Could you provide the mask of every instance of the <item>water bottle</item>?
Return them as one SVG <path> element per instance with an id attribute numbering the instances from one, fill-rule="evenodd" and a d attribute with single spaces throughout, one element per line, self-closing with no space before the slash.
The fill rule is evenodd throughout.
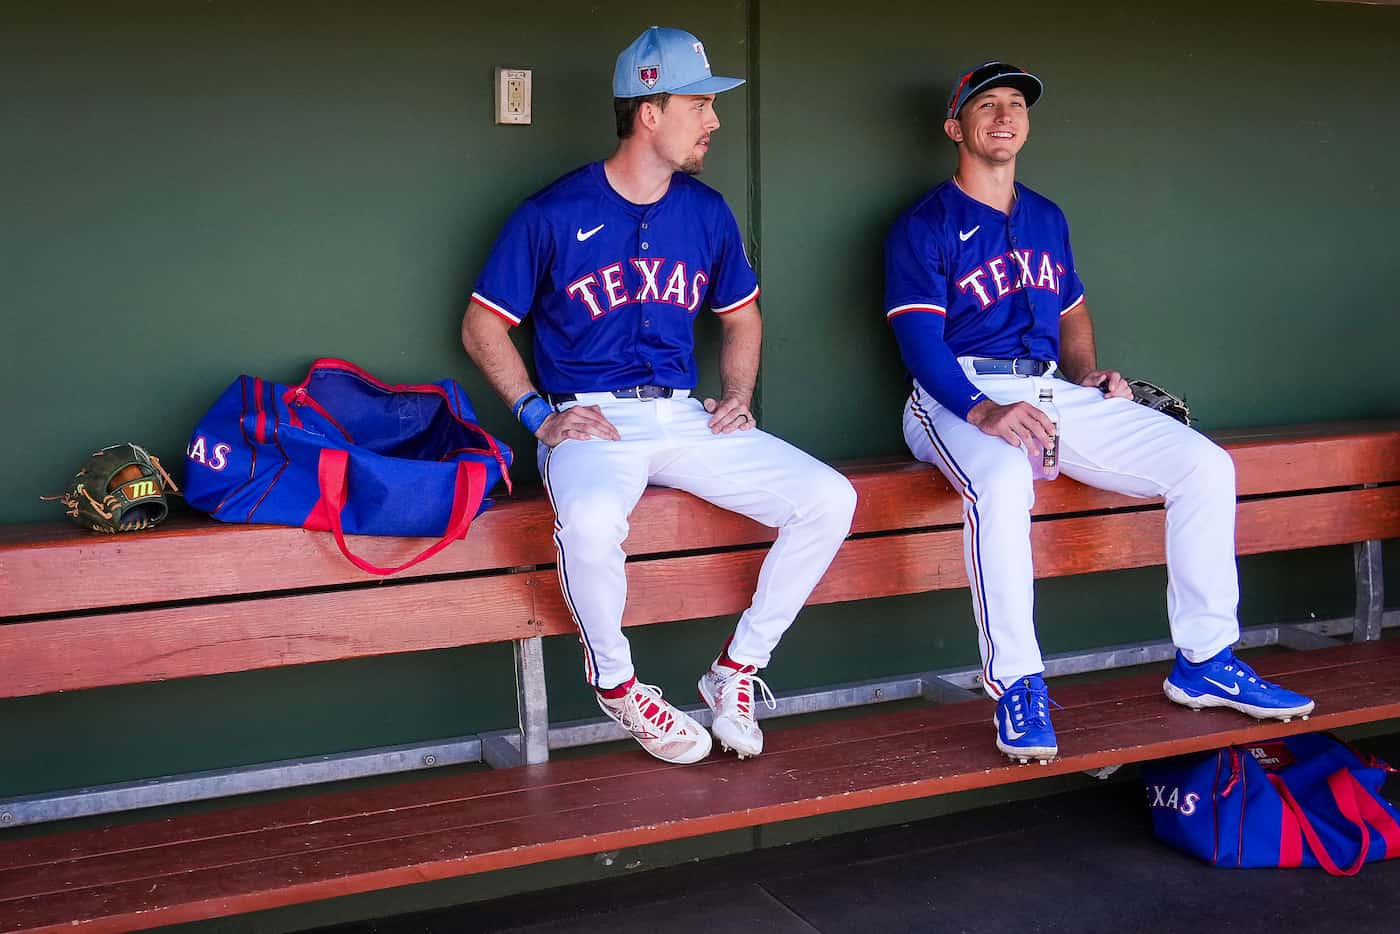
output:
<path id="1" fill-rule="evenodd" d="M 1037 480 L 1053 480 L 1059 475 L 1058 455 L 1059 451 L 1059 430 L 1060 420 L 1058 410 L 1053 399 L 1053 388 L 1041 388 L 1037 406 L 1052 421 L 1052 440 L 1049 448 L 1042 448 L 1036 439 L 1027 439 L 1026 447 L 1032 470 L 1033 478 Z"/>

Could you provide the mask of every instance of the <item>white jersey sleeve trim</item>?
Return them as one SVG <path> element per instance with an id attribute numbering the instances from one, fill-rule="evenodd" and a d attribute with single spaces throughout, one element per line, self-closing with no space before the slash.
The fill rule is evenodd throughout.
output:
<path id="1" fill-rule="evenodd" d="M 760 293 L 760 288 L 756 285 L 751 293 L 739 301 L 723 307 L 712 307 L 712 311 L 717 314 L 725 314 L 739 309 L 751 303 L 757 299 Z"/>
<path id="2" fill-rule="evenodd" d="M 478 292 L 472 292 L 472 299 L 488 309 L 513 325 L 520 325 L 522 319 L 516 316 L 498 304 L 486 298 Z"/>
<path id="3" fill-rule="evenodd" d="M 1067 307 L 1059 313 L 1061 318 L 1085 302 L 1085 294 L 1081 293 L 1079 297 Z"/>
<path id="4" fill-rule="evenodd" d="M 946 309 L 940 306 L 929 304 L 915 303 L 897 306 L 888 310 L 886 314 L 888 319 L 907 313 L 914 312 L 926 312 L 946 316 Z"/>

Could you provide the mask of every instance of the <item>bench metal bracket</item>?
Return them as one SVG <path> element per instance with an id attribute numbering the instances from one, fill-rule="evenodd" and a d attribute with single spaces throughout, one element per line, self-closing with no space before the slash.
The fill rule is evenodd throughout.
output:
<path id="1" fill-rule="evenodd" d="M 548 761 L 549 755 L 548 735 L 549 725 L 547 687 L 542 638 L 538 636 L 517 641 L 513 644 L 516 675 L 516 688 L 523 759 L 526 764 L 536 764 Z"/>
<path id="2" fill-rule="evenodd" d="M 494 768 L 508 768 L 526 764 L 539 764 L 549 760 L 549 728 L 547 688 L 541 636 L 513 641 L 513 649 L 519 729 L 493 731 L 481 734 L 482 760 Z"/>
<path id="3" fill-rule="evenodd" d="M 978 699 L 987 696 L 982 690 L 968 687 L 954 682 L 939 674 L 931 672 L 922 676 L 923 687 L 922 696 L 930 702 L 942 704 L 960 703 Z"/>
<path id="4" fill-rule="evenodd" d="M 1380 639 L 1384 610 L 1384 575 L 1382 561 L 1382 541 L 1371 540 L 1354 544 L 1354 555 L 1356 590 L 1356 608 L 1353 642 L 1372 641 Z"/>

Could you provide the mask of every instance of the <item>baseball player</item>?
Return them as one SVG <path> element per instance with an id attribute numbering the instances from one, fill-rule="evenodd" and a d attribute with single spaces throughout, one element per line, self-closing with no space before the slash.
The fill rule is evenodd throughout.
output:
<path id="1" fill-rule="evenodd" d="M 1098 367 L 1091 320 L 1072 252 L 1066 218 L 1053 202 L 1015 181 L 1016 160 L 1029 135 L 1029 110 L 1043 95 L 1041 79 L 1013 65 L 993 61 L 960 75 L 948 103 L 944 131 L 958 149 L 957 173 L 926 194 L 895 223 L 886 242 L 886 313 L 914 382 L 904 413 L 904 437 L 916 457 L 940 469 L 963 498 L 965 553 L 987 692 L 997 700 L 997 746 L 1012 758 L 1049 760 L 1058 752 L 1034 626 L 1030 510 L 1035 497 L 1028 455 L 1058 443 L 1059 470 L 1082 483 L 1132 496 L 1166 499 L 1167 606 L 1177 660 L 1163 687 L 1169 699 L 1196 709 L 1224 705 L 1258 718 L 1289 718 L 1310 713 L 1313 701 L 1262 679 L 1230 651 L 1239 637 L 1234 542 L 1235 489 L 1232 459 L 1205 437 L 1167 416 L 1132 403 L 1130 390 L 1119 372 Z M 1060 430 L 1034 403 L 1044 388 L 1053 389 Z"/>
<path id="2" fill-rule="evenodd" d="M 620 54 L 612 85 L 620 144 L 612 156 L 569 173 L 525 201 L 505 225 L 475 289 L 461 329 L 466 350 L 519 420 L 539 438 L 538 462 L 556 517 L 559 580 L 583 645 L 584 671 L 601 707 L 651 754 L 668 762 L 693 763 L 710 753 L 711 735 L 654 687 L 637 680 L 622 622 L 626 591 L 623 544 L 629 515 L 648 484 L 680 489 L 780 530 L 762 567 L 756 592 L 730 640 L 698 683 L 701 697 L 713 713 L 713 736 L 741 757 L 759 754 L 764 739 L 755 719 L 756 701 L 775 702 L 758 673 L 849 532 L 856 493 L 837 471 L 755 426 L 750 404 L 757 373 L 762 330 L 756 278 L 734 217 L 720 194 L 697 180 L 716 128 L 715 95 L 743 84 L 742 79 L 713 76 L 702 42 L 680 29 L 651 27 Z M 700 400 L 690 395 L 698 380 L 692 334 L 696 317 L 707 310 L 722 321 L 721 398 Z M 507 332 L 530 316 L 538 385 L 533 383 Z"/>

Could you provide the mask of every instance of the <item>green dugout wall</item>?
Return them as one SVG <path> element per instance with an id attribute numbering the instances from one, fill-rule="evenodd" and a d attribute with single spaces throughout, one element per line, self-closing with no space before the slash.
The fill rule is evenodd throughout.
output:
<path id="1" fill-rule="evenodd" d="M 766 426 L 829 460 L 900 452 L 901 367 L 881 312 L 881 241 L 895 214 L 952 170 L 954 152 L 939 131 L 946 85 L 960 70 L 995 56 L 1021 63 L 1047 80 L 1020 175 L 1068 212 L 1105 363 L 1185 391 L 1206 429 L 1400 414 L 1396 172 L 1399 9 L 1299 0 L 1190 0 L 1144 8 L 1105 1 L 979 5 L 914 2 L 679 2 L 643 12 L 633 3 L 548 0 L 504 8 L 466 3 L 170 2 L 33 4 L 9 13 L 0 40 L 0 236 L 5 458 L 0 459 L 0 522 L 62 521 L 38 496 L 59 489 L 89 449 L 121 439 L 141 440 L 175 466 L 200 411 L 239 373 L 294 380 L 317 355 L 343 356 L 392 381 L 460 378 L 530 475 L 531 447 L 467 362 L 456 337 L 462 307 L 499 226 L 521 197 L 613 146 L 609 84 L 615 53 L 652 21 L 685 26 L 703 37 L 717 72 L 748 75 L 749 84 L 720 98 L 721 127 L 704 178 L 728 196 L 760 265 L 767 332 L 759 401 Z M 510 723 L 509 650 L 489 647 L 0 702 L 0 796 L 464 734 Z M 977 651 L 965 592 L 809 609 L 790 634 L 768 675 L 779 689 L 970 663 Z M 1161 568 L 1044 582 L 1038 615 L 1047 652 L 1163 636 Z M 1350 612 L 1350 553 L 1340 548 L 1243 562 L 1245 623 Z M 730 619 L 649 628 L 633 637 L 646 677 L 680 691 L 715 651 Z M 492 126 L 491 71 L 509 64 L 534 68 L 534 125 Z M 547 645 L 556 718 L 590 715 L 572 639 Z M 701 327 L 706 386 L 716 387 L 713 324 Z M 1394 546 L 1389 548 L 1391 594 L 1400 590 Z"/>

